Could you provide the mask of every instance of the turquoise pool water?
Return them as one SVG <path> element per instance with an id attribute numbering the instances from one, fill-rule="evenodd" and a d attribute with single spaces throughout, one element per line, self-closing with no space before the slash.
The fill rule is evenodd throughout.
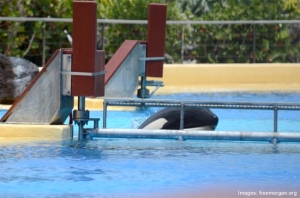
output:
<path id="1" fill-rule="evenodd" d="M 216 130 L 221 131 L 246 131 L 253 132 L 257 131 L 262 132 L 272 132 L 274 128 L 274 112 L 269 110 L 253 110 L 221 109 L 211 109 L 219 118 L 219 122 Z M 300 102 L 300 94 L 290 93 L 246 93 L 214 93 L 192 94 L 185 94 L 163 95 L 154 96 L 153 98 L 160 99 L 192 100 L 215 101 L 230 101 L 253 102 Z M 107 115 L 107 128 L 137 128 L 151 115 L 159 110 L 159 108 L 150 108 L 145 111 L 125 111 L 121 112 L 117 111 L 110 111 Z M 300 124 L 299 120 L 300 116 L 300 111 L 278 111 L 278 132 L 300 132 Z M 93 117 L 101 118 L 100 127 L 102 127 L 103 114 L 99 111 L 91 111 L 90 116 Z M 91 124 L 87 127 L 92 127 L 92 122 Z"/>
<path id="2" fill-rule="evenodd" d="M 17 197 L 126 197 L 156 194 L 161 192 L 202 191 L 209 189 L 217 189 L 224 186 L 233 186 L 233 194 L 243 190 L 249 191 L 254 189 L 265 191 L 273 190 L 299 191 L 300 181 L 299 163 L 300 151 L 300 144 L 280 144 L 276 146 L 268 143 L 196 141 L 111 139 L 93 141 L 80 145 L 73 143 L 49 142 L 38 142 L 30 144 L 0 145 L 0 165 L 1 169 L 0 182 L 0 197 Z"/>
<path id="3" fill-rule="evenodd" d="M 151 140 L 139 139 L 99 139 L 79 144 L 75 142 L 45 142 L 5 144 L 0 145 L 0 197 L 141 197 L 145 196 L 156 197 L 165 193 L 174 193 L 186 191 L 193 192 L 201 192 L 214 189 L 215 191 L 224 187 L 234 195 L 238 195 L 238 191 L 282 191 L 297 192 L 296 196 L 300 196 L 300 173 L 299 169 L 300 149 L 300 143 L 289 143 L 271 144 L 267 142 L 202 141 Z M 273 112 L 269 111 L 263 111 L 255 112 L 247 110 L 220 110 L 214 109 L 220 120 L 217 130 L 272 131 Z M 266 94 L 236 93 L 226 94 L 217 93 L 213 94 L 186 94 L 185 97 L 204 100 L 221 100 L 289 102 L 298 102 L 300 98 L 299 94 L 278 94 L 274 93 Z M 114 111 L 108 113 L 108 127 L 126 128 L 137 127 L 146 118 L 158 109 L 152 108 L 145 112 L 138 111 L 130 112 L 122 112 Z M 279 112 L 280 119 L 279 130 L 299 132 L 299 112 L 293 112 Z M 93 111 L 92 117 L 101 117 L 101 112 Z M 168 98 L 180 99 L 183 95 L 175 95 Z M 155 96 L 159 98 L 166 96 Z"/>

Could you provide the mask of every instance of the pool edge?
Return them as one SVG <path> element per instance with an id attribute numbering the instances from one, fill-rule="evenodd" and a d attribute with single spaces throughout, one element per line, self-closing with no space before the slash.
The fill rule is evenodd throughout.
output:
<path id="1" fill-rule="evenodd" d="M 10 124 L 2 123 L 4 124 L 0 124 L 0 142 L 2 143 L 6 142 L 27 141 L 60 141 L 71 140 L 73 129 L 72 125 L 39 125 L 31 124 L 33 125 L 25 124 Z"/>

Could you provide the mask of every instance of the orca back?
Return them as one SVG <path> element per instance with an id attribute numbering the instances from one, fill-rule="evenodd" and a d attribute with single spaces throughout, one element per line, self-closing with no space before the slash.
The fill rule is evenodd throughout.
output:
<path id="1" fill-rule="evenodd" d="M 177 107 L 169 107 L 163 109 L 149 117 L 139 128 L 140 129 L 162 129 L 179 130 L 180 128 L 180 116 L 181 108 Z M 202 128 L 208 130 L 214 130 L 218 123 L 218 118 L 210 109 L 206 108 L 185 108 L 184 113 L 184 129 Z"/>

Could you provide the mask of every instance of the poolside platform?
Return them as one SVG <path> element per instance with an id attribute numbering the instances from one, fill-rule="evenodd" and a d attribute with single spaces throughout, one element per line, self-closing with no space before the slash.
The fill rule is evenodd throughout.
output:
<path id="1" fill-rule="evenodd" d="M 0 143 L 14 143 L 20 141 L 24 142 L 27 141 L 31 142 L 32 141 L 53 141 L 70 140 L 72 132 L 72 126 L 70 125 L 39 125 L 11 124 L 7 124 L 3 123 L 5 124 L 0 124 Z"/>

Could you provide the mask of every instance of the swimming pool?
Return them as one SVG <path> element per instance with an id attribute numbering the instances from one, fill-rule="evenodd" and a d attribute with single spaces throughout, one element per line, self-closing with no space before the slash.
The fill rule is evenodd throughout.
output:
<path id="1" fill-rule="evenodd" d="M 214 189 L 218 190 L 226 187 L 231 187 L 228 193 L 235 195 L 239 191 L 261 190 L 266 191 L 275 190 L 298 191 L 300 182 L 299 162 L 300 150 L 300 144 L 280 144 L 276 146 L 268 143 L 232 142 L 199 141 L 149 140 L 108 139 L 88 142 L 83 145 L 78 145 L 74 143 L 48 142 L 38 142 L 31 144 L 0 145 L 0 163 L 1 167 L 0 192 L 1 198 L 5 195 L 16 197 L 33 197 L 37 196 L 58 197 L 114 197 L 131 196 L 190 191 L 200 192 Z"/>
<path id="2" fill-rule="evenodd" d="M 81 143 L 75 142 L 63 142 L 59 141 L 26 143 L 8 143 L 0 145 L 0 197 L 167 197 L 194 195 L 205 197 L 220 191 L 219 197 L 229 197 L 238 196 L 238 192 L 259 192 L 278 191 L 294 192 L 294 195 L 299 196 L 300 176 L 299 167 L 300 143 L 289 143 L 271 144 L 267 142 L 209 141 L 191 141 L 127 139 L 97 139 L 95 140 Z M 220 110 L 214 109 L 220 120 L 217 130 L 256 130 L 272 131 L 272 112 L 264 111 L 254 113 L 249 110 Z M 225 94 L 221 93 L 208 94 L 186 95 L 197 99 L 210 100 L 266 101 L 281 102 L 299 102 L 300 95 L 287 93 L 283 94 L 272 93 L 268 94 L 240 93 Z M 108 127 L 127 128 L 136 127 L 148 116 L 158 109 L 152 108 L 146 112 L 138 111 L 126 111 L 122 112 L 114 111 L 108 113 Z M 299 112 L 295 111 L 279 112 L 279 130 L 299 132 L 298 122 Z M 101 112 L 93 111 L 91 117 L 101 117 Z M 181 95 L 174 95 L 169 98 L 180 99 Z M 154 96 L 159 99 L 166 96 Z"/>
<path id="3" fill-rule="evenodd" d="M 226 131 L 265 132 L 273 132 L 273 121 L 274 115 L 273 111 L 263 110 L 227 109 L 211 109 L 219 118 L 219 122 L 216 131 Z M 153 99 L 197 100 L 210 101 L 230 101 L 253 102 L 272 102 L 276 103 L 291 102 L 300 102 L 300 94 L 294 93 L 255 93 L 241 92 L 235 93 L 217 93 L 185 94 L 159 95 L 153 96 Z M 112 111 L 108 112 L 107 117 L 108 122 L 107 124 L 107 128 L 124 128 L 128 129 L 133 128 L 137 128 L 151 115 L 158 111 L 161 108 L 155 108 L 153 107 L 146 110 L 126 111 Z M 282 111 L 284 110 L 278 112 L 278 132 L 299 132 L 300 124 L 299 119 L 300 115 L 300 111 Z M 103 115 L 102 111 L 91 111 L 90 117 L 102 118 L 101 119 L 99 126 L 102 127 L 102 119 Z M 92 122 L 91 124 L 87 127 L 92 127 Z"/>

